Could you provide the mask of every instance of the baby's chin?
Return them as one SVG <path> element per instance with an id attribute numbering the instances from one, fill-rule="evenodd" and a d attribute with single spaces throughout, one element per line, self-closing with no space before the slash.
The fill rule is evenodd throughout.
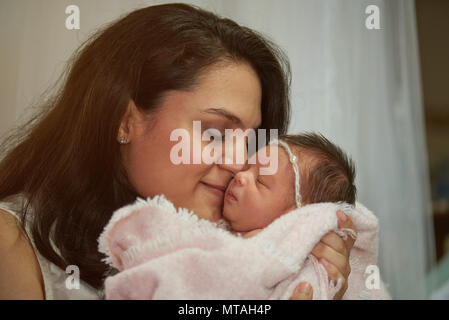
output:
<path id="1" fill-rule="evenodd" d="M 229 205 L 226 204 L 226 201 L 223 206 L 222 217 L 227 220 L 231 220 L 229 219 L 233 217 L 230 216 L 230 209 Z"/>
<path id="2" fill-rule="evenodd" d="M 239 215 L 238 205 L 235 204 L 231 205 L 227 205 L 226 202 L 224 203 L 222 217 L 230 223 L 233 229 L 238 219 Z"/>
<path id="3" fill-rule="evenodd" d="M 223 218 L 228 221 L 233 231 L 240 232 L 249 231 L 244 227 L 245 221 L 241 219 L 242 215 L 242 211 L 241 213 L 237 204 L 230 205 L 226 205 L 226 203 L 223 208 Z"/>

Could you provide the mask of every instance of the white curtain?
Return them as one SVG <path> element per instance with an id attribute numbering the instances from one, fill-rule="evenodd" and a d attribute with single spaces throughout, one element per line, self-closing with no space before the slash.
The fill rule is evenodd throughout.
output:
<path id="1" fill-rule="evenodd" d="M 323 0 L 205 0 L 201 1 L 181 1 L 198 5 L 262 32 L 282 47 L 290 58 L 293 73 L 292 92 L 293 115 L 290 132 L 319 131 L 345 149 L 357 163 L 358 200 L 363 203 L 380 218 L 379 269 L 393 297 L 400 299 L 426 298 L 426 275 L 434 262 L 433 234 L 430 211 L 430 197 L 421 92 L 414 2 L 410 0 L 385 1 Z M 40 95 L 58 76 L 71 52 L 97 27 L 131 10 L 149 5 L 176 1 L 96 0 L 61 1 L 5 0 L 0 2 L 0 39 L 2 43 L 0 83 L 0 134 L 7 132 L 18 118 L 27 114 L 25 107 L 38 100 Z M 70 31 L 65 28 L 65 7 L 72 4 L 78 5 L 81 13 L 81 30 Z M 365 8 L 373 3 L 380 8 L 380 30 L 368 30 L 365 26 Z"/>

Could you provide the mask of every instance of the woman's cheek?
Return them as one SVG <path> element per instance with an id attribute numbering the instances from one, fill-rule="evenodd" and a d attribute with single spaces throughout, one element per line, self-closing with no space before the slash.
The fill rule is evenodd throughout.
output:
<path id="1" fill-rule="evenodd" d="M 128 170 L 134 186 L 139 194 L 146 197 L 164 193 L 164 194 L 176 192 L 176 184 L 172 182 L 181 180 L 179 175 L 189 170 L 186 168 L 182 168 L 173 164 L 170 158 L 170 151 L 172 147 L 172 143 L 163 139 L 157 139 L 157 136 L 152 139 L 136 141 L 129 145 L 129 153 Z"/>

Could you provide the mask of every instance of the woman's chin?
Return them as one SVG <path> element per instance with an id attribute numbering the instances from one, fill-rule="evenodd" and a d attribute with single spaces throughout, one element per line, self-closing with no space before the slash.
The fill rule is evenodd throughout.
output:
<path id="1" fill-rule="evenodd" d="M 208 216 L 203 218 L 206 219 L 212 222 L 215 222 L 221 219 L 222 217 L 221 212 L 219 213 L 213 213 L 206 215 Z"/>
<path id="2" fill-rule="evenodd" d="M 199 205 L 196 210 L 192 211 L 200 218 L 208 220 L 212 222 L 219 221 L 222 217 L 222 209 L 221 205 L 219 206 L 213 205 L 206 202 L 203 202 L 200 208 Z"/>

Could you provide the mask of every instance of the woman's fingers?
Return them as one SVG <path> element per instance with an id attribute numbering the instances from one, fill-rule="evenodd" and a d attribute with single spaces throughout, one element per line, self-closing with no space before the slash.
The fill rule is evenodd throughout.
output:
<path id="1" fill-rule="evenodd" d="M 309 283 L 305 282 L 300 282 L 302 283 L 299 283 L 290 299 L 291 300 L 312 300 L 313 296 L 313 289 L 311 285 Z"/>
<path id="2" fill-rule="evenodd" d="M 346 247 L 345 241 L 337 234 L 334 232 L 329 232 L 329 233 L 322 237 L 320 241 L 325 244 L 327 245 L 339 253 L 347 257 L 349 256 L 349 252 Z"/>
<path id="3" fill-rule="evenodd" d="M 330 280 L 334 281 L 335 285 L 340 281 L 341 281 L 341 287 L 334 297 L 334 299 L 339 299 L 343 296 L 347 289 L 347 283 L 346 278 L 334 265 L 329 263 L 326 259 L 319 259 L 320 263 L 324 266 L 328 274 L 329 280 Z"/>
<path id="4" fill-rule="evenodd" d="M 347 278 L 349 276 L 350 270 L 348 259 L 346 256 L 336 251 L 329 246 L 321 242 L 316 244 L 311 253 L 318 259 L 325 259 L 331 264 L 335 266 L 339 271 L 342 274 Z"/>
<path id="5" fill-rule="evenodd" d="M 344 241 L 340 236 L 333 232 L 330 232 L 322 238 L 318 244 L 313 248 L 312 253 L 315 257 L 317 257 L 326 269 L 328 273 L 329 279 L 336 281 L 341 277 L 342 286 L 338 293 L 335 295 L 334 299 L 341 299 L 347 289 L 347 281 L 351 270 L 349 262 L 349 255 L 355 241 L 350 235 Z M 337 211 L 338 221 L 338 225 L 340 229 L 351 229 L 357 232 L 357 231 L 352 221 L 342 210 Z"/>
<path id="6" fill-rule="evenodd" d="M 354 225 L 352 221 L 343 211 L 339 210 L 337 213 L 338 221 L 338 225 L 340 229 L 342 228 L 351 229 L 357 232 L 357 230 Z M 356 239 L 354 239 L 350 236 L 349 235 L 345 241 L 346 247 L 348 251 L 349 252 L 352 248 Z"/>

